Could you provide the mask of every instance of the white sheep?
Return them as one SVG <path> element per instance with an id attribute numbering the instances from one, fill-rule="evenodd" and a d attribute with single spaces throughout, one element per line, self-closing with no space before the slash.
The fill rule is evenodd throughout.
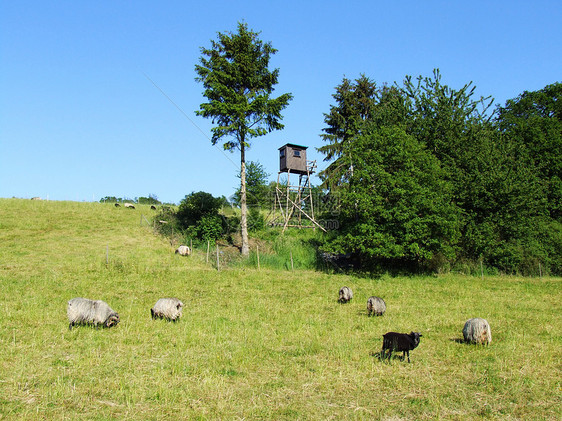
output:
<path id="1" fill-rule="evenodd" d="M 120 321 L 119 314 L 112 310 L 106 302 L 99 300 L 91 300 L 83 298 L 74 298 L 68 301 L 67 310 L 67 314 L 69 322 L 69 329 L 72 330 L 72 327 L 79 324 L 92 324 L 97 328 L 101 325 L 108 328 L 117 325 Z"/>
<path id="2" fill-rule="evenodd" d="M 383 299 L 379 297 L 373 296 L 372 296 L 368 299 L 367 303 L 367 307 L 368 315 L 370 316 L 372 315 L 381 316 L 385 313 L 386 309 L 386 305 Z"/>
<path id="3" fill-rule="evenodd" d="M 181 245 L 176 249 L 175 254 L 179 254 L 182 256 L 189 256 L 191 253 L 191 251 L 189 247 L 184 245 Z"/>
<path id="4" fill-rule="evenodd" d="M 353 293 L 350 287 L 344 286 L 339 291 L 339 297 L 338 301 L 341 303 L 346 303 L 350 301 L 353 297 Z"/>
<path id="5" fill-rule="evenodd" d="M 160 298 L 151 310 L 151 315 L 153 319 L 159 318 L 163 318 L 176 322 L 182 315 L 182 311 L 183 303 L 179 299 L 175 298 Z"/>
<path id="6" fill-rule="evenodd" d="M 492 340 L 491 331 L 490 326 L 487 320 L 480 318 L 472 318 L 467 321 L 464 326 L 463 331 L 463 336 L 465 341 L 470 343 L 485 344 L 490 344 Z"/>

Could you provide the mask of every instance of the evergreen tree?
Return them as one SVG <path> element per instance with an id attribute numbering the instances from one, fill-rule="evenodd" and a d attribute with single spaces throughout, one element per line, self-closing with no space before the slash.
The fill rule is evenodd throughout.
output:
<path id="1" fill-rule="evenodd" d="M 258 38 L 259 33 L 249 30 L 246 24 L 238 22 L 238 33 L 218 33 L 218 40 L 211 40 L 211 48 L 201 48 L 200 64 L 195 67 L 198 76 L 196 80 L 202 83 L 205 89 L 203 94 L 209 102 L 201 104 L 197 115 L 212 119 L 216 126 L 212 128 L 212 143 L 215 144 L 224 139 L 224 148 L 231 151 L 236 149 L 240 150 L 241 168 L 240 173 L 241 185 L 240 190 L 242 254 L 247 256 L 249 252 L 247 222 L 246 161 L 245 155 L 251 138 L 262 136 L 270 131 L 283 129 L 281 112 L 293 97 L 289 92 L 273 98 L 274 86 L 278 83 L 279 69 L 269 70 L 269 58 L 278 51 L 269 43 L 265 43 Z"/>

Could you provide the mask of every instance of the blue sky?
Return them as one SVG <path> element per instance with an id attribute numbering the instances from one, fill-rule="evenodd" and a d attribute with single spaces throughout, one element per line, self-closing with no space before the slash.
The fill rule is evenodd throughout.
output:
<path id="1" fill-rule="evenodd" d="M 344 76 L 353 79 L 364 73 L 379 84 L 401 82 L 405 75 L 430 76 L 434 68 L 440 68 L 445 83 L 456 89 L 473 80 L 478 95 L 493 96 L 499 105 L 527 90 L 537 90 L 562 79 L 562 2 L 556 1 L 329 1 L 159 1 L 65 1 L 49 2 L 0 0 L 0 197 L 40 197 L 55 200 L 97 201 L 104 196 L 132 197 L 155 195 L 162 201 L 178 203 L 187 193 L 201 190 L 229 197 L 240 181 L 236 176 L 239 157 L 210 144 L 211 122 L 194 114 L 204 100 L 201 85 L 195 81 L 194 67 L 200 56 L 200 46 L 208 47 L 218 32 L 235 31 L 238 21 L 244 21 L 278 50 L 271 63 L 281 71 L 276 93 L 292 92 L 294 99 L 284 113 L 285 129 L 253 140 L 246 159 L 261 162 L 275 181 L 278 169 L 278 148 L 288 142 L 310 146 L 308 159 L 316 159 L 321 170 L 325 165 L 315 148 L 322 145 L 323 115 L 333 103 L 332 93 Z"/>

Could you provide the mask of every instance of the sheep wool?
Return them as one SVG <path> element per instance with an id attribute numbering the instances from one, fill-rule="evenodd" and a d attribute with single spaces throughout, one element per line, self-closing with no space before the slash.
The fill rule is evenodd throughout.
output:
<path id="1" fill-rule="evenodd" d="M 368 315 L 370 316 L 372 315 L 381 316 L 385 313 L 386 309 L 386 305 L 384 300 L 382 298 L 374 296 L 372 296 L 368 299 L 367 303 L 367 307 Z"/>
<path id="2" fill-rule="evenodd" d="M 151 310 L 151 315 L 153 319 L 160 318 L 164 318 L 171 321 L 176 321 L 182 316 L 182 312 L 183 304 L 179 299 L 175 298 L 160 298 Z"/>
<path id="3" fill-rule="evenodd" d="M 467 321 L 464 326 L 463 331 L 463 336 L 465 341 L 470 343 L 483 344 L 487 345 L 491 343 L 492 339 L 490 326 L 487 320 L 480 318 L 472 318 Z"/>
<path id="4" fill-rule="evenodd" d="M 191 251 L 189 247 L 184 245 L 181 245 L 176 249 L 175 254 L 179 254 L 182 256 L 189 256 L 191 253 Z"/>
<path id="5" fill-rule="evenodd" d="M 93 324 L 96 328 L 100 325 L 108 328 L 117 325 L 120 321 L 118 313 L 111 309 L 107 303 L 101 300 L 91 300 L 83 298 L 74 298 L 68 301 L 67 310 L 67 314 L 69 322 L 69 328 L 71 331 L 73 326 L 83 324 Z"/>
<path id="6" fill-rule="evenodd" d="M 409 351 L 415 349 L 419 345 L 421 336 L 423 335 L 418 332 L 411 332 L 410 334 L 391 332 L 389 332 L 383 335 L 383 345 L 381 353 L 381 359 L 385 359 L 385 351 L 389 349 L 388 358 L 390 361 L 393 351 L 403 351 L 403 358 L 407 356 L 409 364 L 410 362 Z"/>
<path id="7" fill-rule="evenodd" d="M 337 300 L 341 303 L 346 303 L 350 301 L 353 297 L 353 293 L 351 289 L 349 287 L 345 286 L 339 290 L 339 300 Z"/>

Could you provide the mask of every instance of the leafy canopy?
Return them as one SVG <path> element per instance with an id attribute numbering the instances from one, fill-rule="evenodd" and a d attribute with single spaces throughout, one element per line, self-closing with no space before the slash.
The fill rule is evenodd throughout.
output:
<path id="1" fill-rule="evenodd" d="M 283 94 L 276 98 L 272 97 L 274 86 L 278 83 L 279 69 L 269 70 L 270 57 L 277 52 L 269 42 L 265 43 L 258 38 L 259 33 L 249 30 L 246 23 L 238 23 L 238 33 L 218 33 L 218 40 L 211 40 L 211 48 L 201 48 L 200 64 L 195 66 L 197 81 L 202 82 L 205 89 L 203 95 L 210 101 L 200 105 L 200 110 L 195 114 L 211 119 L 216 126 L 212 128 L 212 141 L 214 145 L 223 138 L 234 137 L 223 144 L 226 150 L 249 146 L 247 139 L 264 135 L 270 131 L 283 129 L 281 112 L 292 98 L 290 93 Z"/>

